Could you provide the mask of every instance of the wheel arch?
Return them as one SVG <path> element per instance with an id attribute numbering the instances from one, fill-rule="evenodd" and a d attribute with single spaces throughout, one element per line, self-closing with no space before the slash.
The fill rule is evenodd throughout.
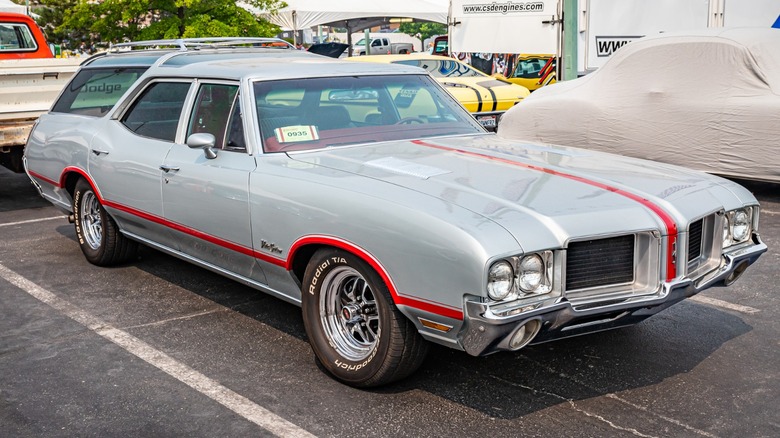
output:
<path id="1" fill-rule="evenodd" d="M 378 274 L 387 288 L 395 305 L 408 307 L 459 320 L 463 319 L 462 309 L 454 309 L 445 305 L 427 301 L 400 294 L 388 271 L 384 267 L 370 252 L 353 243 L 339 238 L 328 236 L 309 236 L 298 239 L 291 247 L 287 264 L 288 268 L 293 274 L 296 280 L 301 284 L 306 267 L 316 251 L 322 248 L 333 248 L 343 250 L 359 258 Z M 402 311 L 408 318 L 412 319 L 411 315 Z"/>
<path id="2" fill-rule="evenodd" d="M 60 179 L 60 186 L 66 190 L 72 198 L 78 180 L 83 178 L 93 189 L 101 202 L 102 202 L 102 198 L 97 190 L 93 181 L 85 171 L 77 167 L 68 167 L 63 170 Z"/>
<path id="3" fill-rule="evenodd" d="M 357 245 L 338 237 L 314 235 L 299 238 L 291 247 L 287 265 L 297 280 L 302 281 L 306 267 L 317 250 L 324 248 L 331 248 L 343 250 L 359 258 L 374 270 L 381 278 L 390 292 L 396 304 L 399 304 L 399 296 L 394 284 L 387 271 L 376 258 L 366 250 Z"/>
<path id="4" fill-rule="evenodd" d="M 75 187 L 79 179 L 81 179 L 84 177 L 79 173 L 74 171 L 70 171 L 62 175 L 62 187 L 69 193 L 72 199 L 75 189 Z M 91 180 L 90 182 L 87 178 L 87 182 L 91 184 Z"/>
<path id="5" fill-rule="evenodd" d="M 305 271 L 315 253 L 319 250 L 325 248 L 335 248 L 334 246 L 322 244 L 310 243 L 312 244 L 305 244 L 297 248 L 290 258 L 289 269 L 296 280 L 300 284 L 302 283 Z"/>

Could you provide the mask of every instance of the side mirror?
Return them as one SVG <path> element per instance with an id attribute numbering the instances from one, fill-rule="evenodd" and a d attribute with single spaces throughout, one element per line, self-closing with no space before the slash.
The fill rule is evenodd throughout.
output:
<path id="1" fill-rule="evenodd" d="M 186 141 L 187 146 L 193 149 L 203 149 L 207 159 L 215 159 L 217 155 L 213 148 L 216 142 L 216 139 L 214 135 L 209 133 L 197 133 L 189 136 Z"/>

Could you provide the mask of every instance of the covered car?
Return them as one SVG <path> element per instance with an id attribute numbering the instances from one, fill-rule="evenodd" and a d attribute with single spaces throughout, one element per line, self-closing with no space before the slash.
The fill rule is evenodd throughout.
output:
<path id="1" fill-rule="evenodd" d="M 467 110 L 473 114 L 482 125 L 491 130 L 495 130 L 501 115 L 507 110 L 523 100 L 530 94 L 529 90 L 522 86 L 513 84 L 507 80 L 491 77 L 472 67 L 453 58 L 419 53 L 407 55 L 374 55 L 349 58 L 354 61 L 388 63 L 415 66 L 425 70 L 445 87 Z"/>
<path id="2" fill-rule="evenodd" d="M 671 33 L 645 37 L 623 47 L 600 69 L 584 77 L 548 86 L 534 92 L 524 103 L 504 114 L 498 135 L 510 138 L 568 145 L 676 164 L 707 172 L 740 178 L 780 182 L 780 161 L 778 157 L 780 128 L 780 29 L 741 28 L 737 29 L 709 29 L 685 33 Z"/>

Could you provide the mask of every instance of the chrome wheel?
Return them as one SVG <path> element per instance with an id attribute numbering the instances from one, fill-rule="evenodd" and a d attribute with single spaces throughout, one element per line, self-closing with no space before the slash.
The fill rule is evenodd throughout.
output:
<path id="1" fill-rule="evenodd" d="M 322 287 L 322 292 L 319 297 L 319 306 L 321 323 L 328 341 L 335 350 L 345 358 L 355 361 L 359 361 L 368 357 L 374 349 L 380 336 L 380 319 L 374 294 L 367 282 L 359 272 L 350 266 L 341 266 L 330 271 L 323 280 Z"/>
<path id="2" fill-rule="evenodd" d="M 79 218 L 84 238 L 89 247 L 95 250 L 99 249 L 101 245 L 103 233 L 103 226 L 101 216 L 101 206 L 93 191 L 85 191 L 80 205 Z"/>

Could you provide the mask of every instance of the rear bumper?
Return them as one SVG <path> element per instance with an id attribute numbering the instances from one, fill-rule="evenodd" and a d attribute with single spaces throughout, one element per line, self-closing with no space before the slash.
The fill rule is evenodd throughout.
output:
<path id="1" fill-rule="evenodd" d="M 458 337 L 459 344 L 469 354 L 479 356 L 501 351 L 516 350 L 527 344 L 534 344 L 636 324 L 670 306 L 711 287 L 726 286 L 733 282 L 768 249 L 755 233 L 752 244 L 724 254 L 722 262 L 718 268 L 694 280 L 684 278 L 664 283 L 656 294 L 607 301 L 600 303 L 596 301 L 585 304 L 575 304 L 561 297 L 524 306 L 520 305 L 509 313 L 505 311 L 500 315 L 496 314 L 488 303 L 481 302 L 477 297 L 466 298 L 464 310 L 464 323 Z"/>
<path id="2" fill-rule="evenodd" d="M 481 125 L 489 131 L 494 132 L 497 130 L 497 127 L 501 117 L 505 111 L 494 111 L 492 112 L 479 112 L 471 113 Z"/>
<path id="3" fill-rule="evenodd" d="M 0 122 L 0 148 L 17 147 L 22 147 L 25 145 L 32 128 L 35 122 L 35 119 L 26 119 L 28 120 L 5 121 Z"/>

